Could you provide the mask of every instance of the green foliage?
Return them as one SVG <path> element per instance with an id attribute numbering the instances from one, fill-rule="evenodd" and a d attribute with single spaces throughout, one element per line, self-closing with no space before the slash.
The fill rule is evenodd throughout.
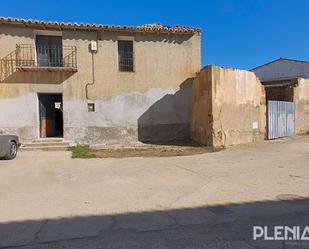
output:
<path id="1" fill-rule="evenodd" d="M 95 158 L 96 156 L 89 147 L 88 145 L 77 145 L 74 149 L 73 147 L 72 154 L 72 158 Z"/>

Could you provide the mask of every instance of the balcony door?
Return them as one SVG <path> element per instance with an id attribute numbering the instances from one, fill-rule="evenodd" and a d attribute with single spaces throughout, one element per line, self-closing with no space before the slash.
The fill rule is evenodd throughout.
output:
<path id="1" fill-rule="evenodd" d="M 62 67 L 63 65 L 63 54 L 62 37 L 60 36 L 51 36 L 37 35 L 36 38 L 36 46 L 37 62 L 38 66 L 45 67 Z"/>

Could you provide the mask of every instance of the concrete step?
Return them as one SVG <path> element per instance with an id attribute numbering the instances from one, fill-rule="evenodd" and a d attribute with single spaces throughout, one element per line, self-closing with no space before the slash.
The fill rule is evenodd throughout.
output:
<path id="1" fill-rule="evenodd" d="M 20 151 L 65 151 L 69 150 L 74 147 L 67 145 L 63 145 L 47 146 L 31 146 L 31 144 L 28 145 L 30 146 L 24 146 L 20 147 Z"/>
<path id="2" fill-rule="evenodd" d="M 67 146 L 71 145 L 67 142 L 32 142 L 34 143 L 24 144 L 23 147 L 41 147 L 56 146 Z"/>
<path id="3" fill-rule="evenodd" d="M 36 150 L 43 151 L 64 151 L 68 150 L 73 147 L 69 145 L 71 144 L 68 142 L 63 141 L 63 138 L 41 138 L 31 142 L 33 143 L 24 144 L 21 146 L 20 151 L 32 151 Z"/>
<path id="4" fill-rule="evenodd" d="M 53 138 L 40 138 L 32 142 L 37 143 L 44 143 L 49 142 L 47 143 L 52 142 L 63 142 L 63 138 L 55 138 L 51 137 Z"/>

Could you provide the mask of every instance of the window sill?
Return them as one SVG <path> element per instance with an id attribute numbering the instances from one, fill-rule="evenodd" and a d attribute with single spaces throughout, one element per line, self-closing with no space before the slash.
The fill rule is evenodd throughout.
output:
<path id="1" fill-rule="evenodd" d="M 135 71 L 117 71 L 120 73 L 135 73 Z"/>

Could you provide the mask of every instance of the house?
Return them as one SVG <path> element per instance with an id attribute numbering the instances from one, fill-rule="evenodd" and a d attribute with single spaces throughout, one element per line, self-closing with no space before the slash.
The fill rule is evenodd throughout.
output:
<path id="1" fill-rule="evenodd" d="M 18 134 L 22 142 L 30 142 L 39 138 L 52 137 L 60 137 L 73 143 L 90 144 L 144 142 L 179 140 L 188 139 L 191 115 L 191 91 L 190 83 L 201 66 L 200 29 L 181 26 L 170 27 L 159 24 L 150 24 L 138 26 L 116 26 L 39 21 L 35 20 L 0 17 L 0 132 Z"/>
<path id="2" fill-rule="evenodd" d="M 278 116 L 281 120 L 274 120 L 276 125 L 281 123 L 281 121 L 287 119 L 290 124 L 286 127 L 290 135 L 305 133 L 309 131 L 309 62 L 307 61 L 295 60 L 283 58 L 278 59 L 252 69 L 251 71 L 255 73 L 265 87 L 266 93 L 266 100 L 270 109 L 273 104 L 277 113 L 279 111 L 282 115 Z M 269 128 L 271 125 L 272 116 L 270 116 L 269 123 Z M 290 111 L 286 108 L 290 106 Z M 287 114 L 285 118 L 283 114 Z M 273 112 L 273 109 L 268 111 Z"/>

